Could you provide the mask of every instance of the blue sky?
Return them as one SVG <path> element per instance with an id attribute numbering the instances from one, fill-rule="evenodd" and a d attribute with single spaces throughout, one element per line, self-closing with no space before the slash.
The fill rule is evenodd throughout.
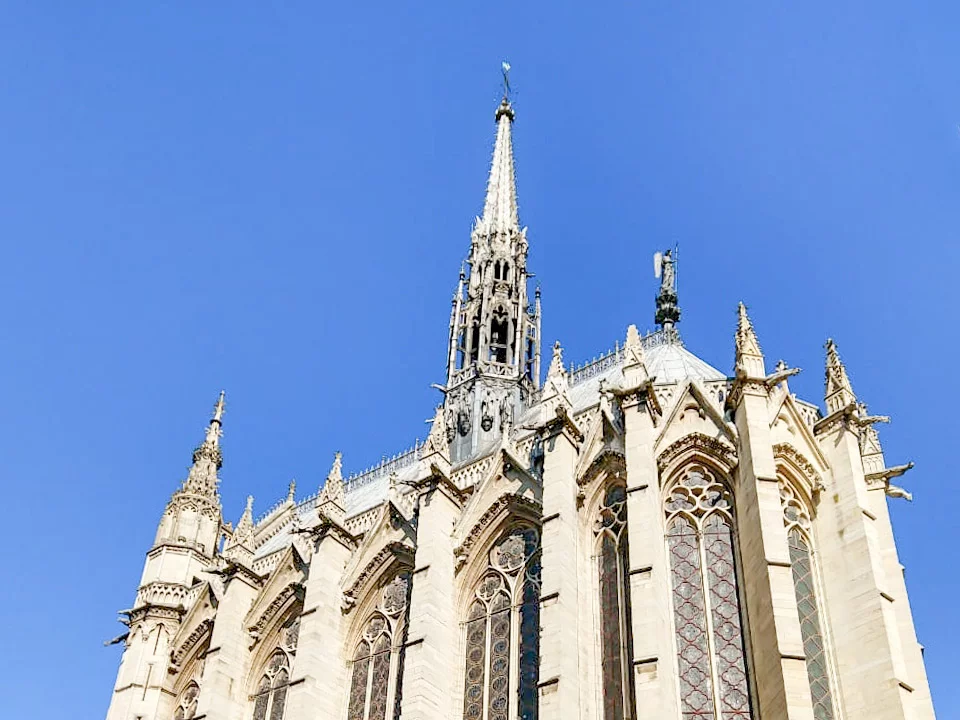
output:
<path id="1" fill-rule="evenodd" d="M 543 288 L 545 345 L 560 337 L 568 359 L 582 361 L 622 340 L 627 324 L 653 325 L 652 252 L 678 243 L 682 332 L 688 347 L 724 371 L 731 368 L 736 302 L 746 301 L 770 364 L 781 358 L 806 370 L 790 386 L 803 398 L 822 401 L 824 339 L 835 337 L 860 398 L 894 420 L 881 434 L 889 463 L 917 462 L 903 482 L 916 501 L 892 503 L 894 522 L 939 716 L 960 715 L 960 634 L 954 621 L 940 622 L 959 591 L 957 574 L 943 569 L 959 537 L 951 497 L 955 436 L 951 363 L 958 354 L 960 134 L 958 3 L 735 3 L 102 3 L 9 2 L 0 21 L 0 310 L 5 339 L 0 370 L 0 471 L 6 504 L 0 609 L 4 638 L 0 677 L 8 716 L 99 718 L 107 708 L 121 649 L 100 644 L 121 631 L 114 612 L 130 605 L 164 503 L 181 481 L 220 387 L 227 389 L 222 494 L 226 518 L 236 521 L 250 492 L 264 510 L 297 478 L 299 496 L 315 492 L 339 448 L 348 471 L 358 470 L 423 438 L 443 373 L 449 303 L 474 216 L 480 212 L 493 138 L 501 59 L 513 64 L 520 215 L 530 229 L 531 266 Z"/>

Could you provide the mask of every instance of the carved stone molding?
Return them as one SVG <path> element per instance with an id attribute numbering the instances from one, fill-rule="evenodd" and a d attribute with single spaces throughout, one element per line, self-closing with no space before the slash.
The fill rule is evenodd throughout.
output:
<path id="1" fill-rule="evenodd" d="M 819 493 L 824 487 L 821 476 L 816 470 L 812 463 L 789 443 L 774 444 L 773 451 L 775 460 L 785 460 L 789 462 L 803 473 L 804 478 L 808 481 L 811 494 Z"/>
<path id="2" fill-rule="evenodd" d="M 414 564 L 414 548 L 403 542 L 395 541 L 389 543 L 373 556 L 347 590 L 344 591 L 342 607 L 345 612 L 349 612 L 363 593 L 367 584 L 374 577 L 386 566 L 394 561 L 408 568 L 412 568 Z"/>
<path id="3" fill-rule="evenodd" d="M 212 630 L 214 623 L 214 618 L 208 618 L 199 623 L 195 629 L 190 634 L 171 654 L 171 660 L 174 667 L 179 668 L 190 654 Z"/>
<path id="4" fill-rule="evenodd" d="M 581 477 L 577 478 L 577 484 L 581 487 L 588 485 L 602 473 L 612 474 L 621 473 L 626 473 L 626 467 L 625 456 L 620 452 L 608 448 L 601 451 L 582 475 Z"/>
<path id="5" fill-rule="evenodd" d="M 455 571 L 459 571 L 466 563 L 479 539 L 504 513 L 519 515 L 538 521 L 543 508 L 539 502 L 526 497 L 510 493 L 505 493 L 492 503 L 473 526 L 461 544 L 454 550 L 455 562 Z"/>
<path id="6" fill-rule="evenodd" d="M 707 436 L 701 433 L 692 433 L 674 442 L 659 455 L 657 459 L 658 469 L 661 473 L 673 464 L 675 460 L 684 454 L 690 452 L 703 454 L 715 460 L 728 472 L 732 472 L 738 463 L 736 451 L 724 442 Z"/>
<path id="7" fill-rule="evenodd" d="M 254 640 L 254 645 L 261 638 L 270 622 L 286 607 L 298 599 L 302 601 L 304 593 L 304 586 L 298 583 L 291 583 L 282 589 L 248 629 Z"/>

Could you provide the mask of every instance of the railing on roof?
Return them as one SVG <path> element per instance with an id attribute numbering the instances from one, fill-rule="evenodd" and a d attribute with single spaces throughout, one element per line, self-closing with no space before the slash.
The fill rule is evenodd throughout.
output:
<path id="1" fill-rule="evenodd" d="M 617 344 L 614 349 L 597 357 L 579 366 L 571 365 L 569 376 L 569 381 L 571 386 L 581 383 L 601 373 L 610 368 L 620 364 L 623 359 L 623 349 Z"/>
<path id="2" fill-rule="evenodd" d="M 384 456 L 380 462 L 362 471 L 349 476 L 345 481 L 346 489 L 349 490 L 354 487 L 359 487 L 398 470 L 408 467 L 418 460 L 421 444 L 418 439 L 412 447 L 391 457 Z"/>

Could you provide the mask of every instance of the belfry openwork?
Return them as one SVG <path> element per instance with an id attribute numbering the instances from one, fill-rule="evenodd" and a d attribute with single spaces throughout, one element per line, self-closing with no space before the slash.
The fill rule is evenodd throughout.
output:
<path id="1" fill-rule="evenodd" d="M 506 96 L 495 111 L 496 138 L 483 212 L 475 221 L 450 316 L 443 394 L 426 441 L 362 472 L 346 476 L 339 452 L 318 492 L 302 499 L 292 484 L 270 510 L 255 519 L 253 498 L 235 524 L 224 521 L 218 492 L 225 400 L 222 393 L 189 473 L 164 509 L 132 606 L 121 615 L 127 631 L 116 640 L 124 649 L 107 720 L 594 720 L 885 720 L 934 718 L 931 698 L 888 512 L 887 499 L 910 496 L 893 481 L 911 467 L 886 463 L 876 427 L 888 418 L 867 414 L 832 341 L 827 341 L 823 403 L 799 399 L 787 384 L 797 369 L 768 363 L 744 305 L 731 309 L 730 369 L 718 370 L 694 355 L 682 340 L 674 254 L 658 254 L 659 284 L 651 310 L 659 330 L 643 335 L 631 324 L 608 352 L 583 366 L 566 366 L 559 342 L 548 348 L 541 370 L 541 292 L 530 293 L 527 231 L 519 222 L 513 150 L 514 109 Z"/>

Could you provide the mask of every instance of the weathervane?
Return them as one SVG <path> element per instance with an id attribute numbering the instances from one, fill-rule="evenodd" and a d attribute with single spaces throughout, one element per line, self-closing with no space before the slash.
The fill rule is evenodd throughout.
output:
<path id="1" fill-rule="evenodd" d="M 501 64 L 503 79 L 504 95 L 504 99 L 508 101 L 510 92 L 509 74 L 511 67 L 509 63 L 504 60 Z"/>

